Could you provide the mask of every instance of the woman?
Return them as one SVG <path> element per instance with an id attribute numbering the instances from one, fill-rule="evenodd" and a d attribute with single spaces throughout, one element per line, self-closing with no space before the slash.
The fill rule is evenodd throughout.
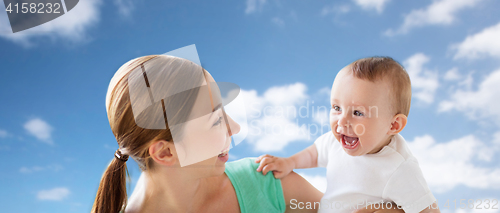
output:
<path id="1" fill-rule="evenodd" d="M 120 148 L 115 152 L 115 156 L 104 173 L 98 189 L 92 211 L 96 213 L 137 212 L 291 212 L 291 201 L 300 202 L 318 202 L 323 195 L 304 179 L 293 172 L 281 180 L 275 179 L 271 173 L 265 176 L 255 171 L 258 165 L 250 159 L 244 159 L 226 164 L 231 135 L 239 133 L 239 125 L 225 114 L 217 85 L 210 74 L 199 66 L 187 60 L 171 56 L 159 55 L 141 57 L 130 61 L 122 66 L 111 80 L 106 99 L 106 108 L 111 128 Z M 143 175 L 128 204 L 126 189 L 126 162 L 129 156 L 135 160 L 143 171 Z"/>

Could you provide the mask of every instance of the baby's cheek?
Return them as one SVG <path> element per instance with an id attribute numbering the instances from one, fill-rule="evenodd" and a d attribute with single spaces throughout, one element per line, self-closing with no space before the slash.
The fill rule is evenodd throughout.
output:
<path id="1" fill-rule="evenodd" d="M 376 119 L 371 119 L 369 120 L 365 120 L 362 122 L 353 125 L 353 130 L 355 131 L 356 135 L 360 136 L 369 137 L 373 136 L 373 134 L 380 131 L 380 124 L 379 124 Z"/>
<path id="2" fill-rule="evenodd" d="M 384 131 L 380 128 L 379 124 L 373 124 L 371 125 L 367 125 L 367 127 L 365 131 L 364 137 L 369 140 L 375 142 L 380 140 L 383 136 L 384 135 Z"/>
<path id="3" fill-rule="evenodd" d="M 332 113 L 331 112 L 329 117 L 330 123 L 331 127 L 332 126 L 337 124 L 338 120 L 338 119 L 337 115 L 336 115 Z"/>
<path id="4" fill-rule="evenodd" d="M 353 130 L 355 134 L 359 137 L 360 136 L 362 136 L 366 134 L 367 128 L 366 124 L 360 123 L 356 124 L 353 125 Z"/>
<path id="5" fill-rule="evenodd" d="M 337 127 L 337 121 L 339 120 L 335 120 L 331 118 L 330 119 L 330 125 L 332 132 L 335 132 Z"/>

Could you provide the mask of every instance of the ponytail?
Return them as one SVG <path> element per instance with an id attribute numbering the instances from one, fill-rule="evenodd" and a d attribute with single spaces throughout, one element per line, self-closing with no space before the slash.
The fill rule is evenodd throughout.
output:
<path id="1" fill-rule="evenodd" d="M 102 177 L 91 212 L 92 213 L 118 213 L 125 209 L 126 204 L 127 200 L 126 183 L 126 177 L 128 176 L 128 172 L 126 164 L 126 160 L 129 156 L 119 157 L 121 154 L 117 156 L 120 150 L 117 150 L 117 153 L 111 162 L 108 166 Z"/>

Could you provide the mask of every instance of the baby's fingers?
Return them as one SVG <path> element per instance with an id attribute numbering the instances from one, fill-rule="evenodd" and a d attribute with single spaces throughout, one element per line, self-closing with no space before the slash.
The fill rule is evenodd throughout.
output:
<path id="1" fill-rule="evenodd" d="M 270 163 L 263 167 L 262 172 L 263 175 L 266 175 L 267 173 L 276 169 L 276 164 L 274 163 Z"/>
<path id="2" fill-rule="evenodd" d="M 269 157 L 264 157 L 260 162 L 260 164 L 258 168 L 257 169 L 258 172 L 262 171 L 263 167 L 264 167 L 269 164 L 272 163 L 273 163 L 274 159 Z"/>
<path id="3" fill-rule="evenodd" d="M 266 155 L 262 155 L 258 157 L 255 161 L 257 163 L 259 163 L 263 158 L 268 157 L 274 157 L 268 154 L 264 154 Z"/>
<path id="4" fill-rule="evenodd" d="M 276 179 L 280 179 L 284 177 L 289 174 L 290 173 L 288 173 L 281 171 L 273 171 L 273 174 Z"/>

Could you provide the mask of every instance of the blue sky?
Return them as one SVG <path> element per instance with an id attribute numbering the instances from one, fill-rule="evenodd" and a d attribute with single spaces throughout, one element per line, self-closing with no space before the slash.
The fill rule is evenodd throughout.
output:
<path id="1" fill-rule="evenodd" d="M 196 45 L 202 64 L 216 80 L 233 82 L 241 86 L 246 103 L 250 129 L 248 137 L 230 152 L 231 160 L 268 153 L 280 156 L 289 156 L 310 145 L 321 132 L 313 128 L 326 124 L 327 116 L 321 109 L 328 106 L 329 88 L 337 72 L 346 65 L 359 58 L 377 55 L 391 56 L 405 66 L 412 79 L 413 96 L 409 122 L 402 134 L 407 140 L 444 212 L 474 212 L 443 206 L 446 201 L 465 199 L 500 199 L 500 38 L 500 2 L 492 0 L 440 0 L 406 1 L 382 0 L 302 1 L 260 0 L 216 1 L 180 1 L 82 0 L 73 10 L 55 20 L 23 32 L 12 34 L 5 12 L 0 12 L 0 141 L 0 204 L 3 212 L 89 212 L 102 174 L 117 147 L 106 117 L 105 98 L 108 84 L 115 71 L 126 61 L 139 56 L 163 53 L 192 44 Z M 297 171 L 321 189 L 325 187 L 325 169 L 309 169 Z M 304 109 L 305 116 L 282 115 L 277 111 L 287 108 L 297 110 Z M 133 188 L 139 174 L 139 168 L 129 160 Z"/>

